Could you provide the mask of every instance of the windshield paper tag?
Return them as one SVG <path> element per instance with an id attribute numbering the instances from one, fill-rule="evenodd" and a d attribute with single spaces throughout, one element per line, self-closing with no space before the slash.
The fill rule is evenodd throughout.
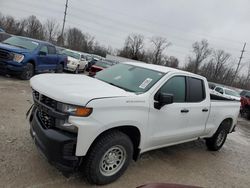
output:
<path id="1" fill-rule="evenodd" d="M 33 44 L 38 45 L 40 45 L 36 42 L 32 41 Z"/>
<path id="2" fill-rule="evenodd" d="M 151 78 L 146 78 L 148 79 L 145 79 L 141 85 L 140 84 L 139 88 L 144 89 L 149 85 L 152 80 Z"/>

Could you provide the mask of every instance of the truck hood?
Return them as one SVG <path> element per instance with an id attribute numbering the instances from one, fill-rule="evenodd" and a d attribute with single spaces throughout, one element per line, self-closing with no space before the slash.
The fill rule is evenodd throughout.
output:
<path id="1" fill-rule="evenodd" d="M 79 60 L 74 58 L 70 56 L 67 56 L 68 60 L 75 62 L 79 62 Z"/>
<path id="2" fill-rule="evenodd" d="M 19 53 L 24 53 L 31 52 L 27 49 L 26 49 L 10 45 L 6 44 L 0 43 L 0 49 L 4 49 L 8 51 Z"/>
<path id="3" fill-rule="evenodd" d="M 85 75 L 81 75 L 59 74 L 42 74 L 32 77 L 30 81 L 30 84 L 32 88 L 40 93 L 60 102 L 71 104 L 84 106 L 91 100 L 99 98 L 116 97 L 121 97 L 132 96 L 136 94 L 129 92 L 94 78 L 89 77 Z"/>

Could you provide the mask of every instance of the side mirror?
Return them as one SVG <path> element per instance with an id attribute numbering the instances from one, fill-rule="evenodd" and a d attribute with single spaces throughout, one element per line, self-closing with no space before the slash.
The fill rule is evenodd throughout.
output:
<path id="1" fill-rule="evenodd" d="M 156 94 L 154 98 L 156 101 L 154 104 L 154 107 L 157 109 L 161 109 L 161 107 L 165 106 L 163 105 L 172 104 L 173 102 L 173 96 L 172 94 L 162 93 L 160 92 Z"/>
<path id="2" fill-rule="evenodd" d="M 223 94 L 223 91 L 219 91 L 220 94 Z"/>
<path id="3" fill-rule="evenodd" d="M 42 56 L 46 56 L 48 54 L 46 52 L 40 51 L 39 50 L 39 55 Z"/>

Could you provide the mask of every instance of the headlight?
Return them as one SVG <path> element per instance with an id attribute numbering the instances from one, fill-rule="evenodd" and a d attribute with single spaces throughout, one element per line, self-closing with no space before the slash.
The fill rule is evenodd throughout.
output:
<path id="1" fill-rule="evenodd" d="M 83 107 L 74 105 L 64 104 L 61 103 L 59 107 L 59 111 L 60 109 L 61 111 L 69 114 L 75 116 L 87 117 L 88 116 L 92 113 L 93 109 L 91 108 Z"/>
<path id="2" fill-rule="evenodd" d="M 23 61 L 24 57 L 24 55 L 15 53 L 13 54 L 14 56 L 13 57 L 13 61 L 20 63 Z"/>

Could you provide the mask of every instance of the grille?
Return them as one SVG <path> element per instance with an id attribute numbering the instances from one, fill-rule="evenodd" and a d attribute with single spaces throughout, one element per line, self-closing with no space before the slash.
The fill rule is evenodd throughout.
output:
<path id="1" fill-rule="evenodd" d="M 12 59 L 12 54 L 6 51 L 2 50 L 0 50 L 0 59 L 8 60 Z"/>
<path id="2" fill-rule="evenodd" d="M 57 105 L 57 101 L 55 101 L 55 100 L 48 97 L 44 95 L 41 95 L 40 102 L 54 109 L 56 109 Z"/>
<path id="3" fill-rule="evenodd" d="M 44 112 L 39 110 L 38 112 L 38 116 L 42 124 L 47 128 L 51 128 L 55 126 L 55 118 L 51 117 L 51 116 Z"/>
<path id="4" fill-rule="evenodd" d="M 36 99 L 39 100 L 39 92 L 38 92 L 34 90 L 33 89 L 33 94 Z"/>
<path id="5" fill-rule="evenodd" d="M 46 96 L 41 94 L 38 92 L 34 90 L 33 91 L 33 95 L 35 99 L 39 101 L 43 104 L 45 104 L 45 105 L 50 107 L 54 109 L 56 109 L 57 105 L 57 101 Z"/>

